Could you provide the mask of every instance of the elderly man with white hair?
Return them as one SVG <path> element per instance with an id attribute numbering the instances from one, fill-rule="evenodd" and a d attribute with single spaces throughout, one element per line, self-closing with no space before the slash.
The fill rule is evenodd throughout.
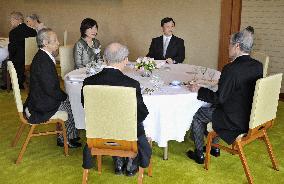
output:
<path id="1" fill-rule="evenodd" d="M 206 127 L 207 123 L 212 122 L 214 131 L 228 144 L 232 144 L 238 135 L 243 133 L 247 133 L 249 126 L 249 121 L 252 104 L 255 85 L 256 81 L 263 76 L 263 68 L 260 62 L 250 57 L 250 53 L 253 46 L 253 27 L 248 27 L 242 31 L 231 35 L 229 49 L 229 56 L 232 61 L 223 68 L 218 85 L 218 91 L 214 92 L 206 88 L 195 86 L 197 85 L 191 86 L 191 90 L 198 92 L 198 99 L 212 104 L 212 107 L 201 107 L 194 116 L 191 127 L 191 132 L 196 148 L 194 151 L 189 150 L 186 155 L 199 164 L 203 164 L 204 162 L 203 148 L 204 144 L 204 133 L 206 133 Z M 212 147 L 210 154 L 216 157 L 220 156 L 220 149 Z M 217 143 L 219 139 L 216 139 L 212 142 Z"/>
<path id="2" fill-rule="evenodd" d="M 124 171 L 127 176 L 134 176 L 138 169 L 138 165 L 144 168 L 148 167 L 151 155 L 151 148 L 146 138 L 143 123 L 142 123 L 147 116 L 148 112 L 146 105 L 144 104 L 140 86 L 139 82 L 123 74 L 122 72 L 125 66 L 128 62 L 128 56 L 129 52 L 126 46 L 122 45 L 118 43 L 112 43 L 107 46 L 104 52 L 104 57 L 108 66 L 104 68 L 101 72 L 95 75 L 89 77 L 85 79 L 83 83 L 83 87 L 86 85 L 99 85 L 120 86 L 131 87 L 136 88 L 137 108 L 137 127 L 138 149 L 138 155 L 135 159 L 127 158 L 113 157 L 115 165 L 115 174 L 122 174 Z M 92 167 L 91 160 L 91 156 L 90 151 L 86 145 L 84 149 L 83 164 L 84 169 L 89 169 Z M 82 94 L 82 105 L 84 101 L 83 93 Z"/>
<path id="3" fill-rule="evenodd" d="M 56 63 L 55 58 L 59 45 L 56 33 L 49 28 L 44 28 L 40 30 L 37 36 L 37 42 L 39 49 L 34 57 L 31 65 L 30 74 L 30 89 L 27 100 L 24 105 L 25 112 L 29 122 L 33 124 L 44 122 L 50 119 L 58 110 L 65 111 L 68 113 L 68 119 L 65 123 L 67 134 L 67 143 L 70 148 L 74 148 L 81 147 L 81 143 L 77 142 L 79 138 L 77 128 L 76 130 L 71 108 L 71 106 L 67 95 L 60 87 L 60 81 L 56 69 Z M 63 148 L 63 137 L 61 134 L 57 139 L 57 145 Z"/>

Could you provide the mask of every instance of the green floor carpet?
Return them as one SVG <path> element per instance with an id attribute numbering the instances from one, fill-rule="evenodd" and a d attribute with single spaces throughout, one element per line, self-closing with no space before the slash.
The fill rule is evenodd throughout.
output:
<path id="1" fill-rule="evenodd" d="M 81 183 L 82 175 L 82 149 L 69 149 L 70 156 L 65 157 L 63 153 L 63 149 L 56 146 L 56 138 L 52 136 L 33 138 L 28 146 L 27 150 L 20 165 L 14 164 L 27 133 L 27 128 L 15 148 L 11 148 L 10 143 L 14 136 L 19 125 L 18 117 L 12 93 L 0 91 L 0 184 L 7 184 L 77 184 Z M 162 158 L 163 150 L 155 145 L 153 148 L 153 177 L 149 177 L 145 175 L 144 184 L 188 184 L 192 183 L 197 184 L 207 183 L 212 184 L 242 184 L 247 182 L 241 163 L 238 156 L 233 156 L 227 153 L 221 152 L 221 157 L 212 159 L 209 171 L 204 170 L 202 165 L 198 165 L 194 162 L 186 157 L 185 153 L 189 148 L 193 149 L 193 142 L 187 139 L 181 143 L 173 141 L 169 142 L 169 160 L 165 161 Z M 265 145 L 260 140 L 250 144 L 244 149 L 252 175 L 256 184 L 263 183 L 277 184 L 284 183 L 284 143 L 284 102 L 279 102 L 277 118 L 275 125 L 268 133 L 274 149 L 274 152 L 279 164 L 280 171 L 276 171 L 272 169 L 272 165 L 267 154 Z M 110 157 L 103 157 L 103 172 L 101 176 L 98 175 L 95 169 L 92 169 L 89 178 L 89 183 L 124 184 L 136 183 L 137 178 L 133 177 L 117 176 L 113 174 L 113 165 Z M 85 132 L 81 132 L 82 138 Z"/>

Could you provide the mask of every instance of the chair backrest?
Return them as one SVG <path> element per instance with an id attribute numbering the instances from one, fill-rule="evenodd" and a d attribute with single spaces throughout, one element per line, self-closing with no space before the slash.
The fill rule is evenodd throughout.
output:
<path id="1" fill-rule="evenodd" d="M 38 50 L 38 47 L 36 41 L 36 37 L 28 37 L 30 38 L 25 38 L 25 65 L 31 65 L 33 59 Z"/>
<path id="2" fill-rule="evenodd" d="M 282 75 L 282 73 L 278 74 L 273 75 L 257 80 L 255 88 L 251 113 L 250 117 L 249 128 L 252 129 L 268 121 L 275 119 L 276 115 L 279 97 L 281 85 Z"/>
<path id="3" fill-rule="evenodd" d="M 23 106 L 21 98 L 20 90 L 19 88 L 17 74 L 13 64 L 11 61 L 8 61 L 7 64 L 7 69 L 10 75 L 11 80 L 12 84 L 13 92 L 17 108 L 18 112 L 23 112 Z"/>
<path id="4" fill-rule="evenodd" d="M 59 51 L 59 55 L 61 71 L 61 78 L 64 78 L 65 75 L 71 71 L 74 70 L 75 65 L 73 55 L 73 47 L 71 46 L 60 46 Z"/>
<path id="5" fill-rule="evenodd" d="M 86 129 L 86 138 L 95 138 L 110 139 L 130 141 L 137 141 L 137 111 L 136 90 L 135 88 L 115 86 L 92 85 L 88 85 L 83 88 L 84 100 L 85 117 Z"/>
<path id="6" fill-rule="evenodd" d="M 67 30 L 64 30 L 63 35 L 63 45 L 66 46 L 67 46 L 67 37 L 68 35 Z"/>
<path id="7" fill-rule="evenodd" d="M 259 61 L 263 64 L 263 77 L 266 77 L 268 72 L 269 60 L 269 55 L 268 57 L 265 53 L 259 52 L 255 52 L 255 51 L 251 53 L 251 57 Z"/>

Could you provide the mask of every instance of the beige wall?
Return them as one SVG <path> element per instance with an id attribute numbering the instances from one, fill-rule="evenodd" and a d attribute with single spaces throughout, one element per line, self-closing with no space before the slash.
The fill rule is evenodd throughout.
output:
<path id="1" fill-rule="evenodd" d="M 113 41 L 118 41 L 127 45 L 130 49 L 130 60 L 135 60 L 138 56 L 142 56 L 147 53 L 152 38 L 161 35 L 160 20 L 164 17 L 168 16 L 173 17 L 176 22 L 176 26 L 175 35 L 185 40 L 186 56 L 186 62 L 191 64 L 202 65 L 213 68 L 217 68 L 219 34 L 220 14 L 221 0 L 178 0 L 174 1 L 166 0 L 0 0 L 0 36 L 8 36 L 9 28 L 9 22 L 8 18 L 11 11 L 19 11 L 23 12 L 25 16 L 31 13 L 36 13 L 40 15 L 42 21 L 45 25 L 54 29 L 57 33 L 61 42 L 63 41 L 63 31 L 68 29 L 68 44 L 74 44 L 80 35 L 79 29 L 82 19 L 86 17 L 94 18 L 99 23 L 99 31 L 98 38 L 101 42 L 103 46 Z"/>
<path id="2" fill-rule="evenodd" d="M 253 26 L 255 29 L 255 37 L 254 50 L 260 52 L 264 53 L 270 57 L 268 74 L 284 73 L 284 42 L 283 38 L 284 34 L 284 1 L 268 0 L 243 0 L 242 8 L 242 12 L 241 23 L 243 28 L 249 25 Z M 281 93 L 284 93 L 284 80 L 282 80 L 282 84 Z"/>

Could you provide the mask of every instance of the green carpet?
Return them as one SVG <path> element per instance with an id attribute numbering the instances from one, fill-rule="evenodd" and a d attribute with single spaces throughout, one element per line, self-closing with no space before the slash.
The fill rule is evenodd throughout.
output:
<path id="1" fill-rule="evenodd" d="M 15 148 L 11 148 L 10 144 L 16 132 L 19 125 L 19 121 L 14 101 L 12 92 L 8 93 L 0 90 L 0 183 L 11 184 L 32 184 L 36 183 L 43 184 L 77 184 L 81 183 L 82 175 L 82 149 L 69 149 L 70 156 L 65 157 L 62 148 L 56 146 L 56 139 L 54 136 L 34 137 L 31 141 L 20 165 L 14 164 L 27 133 L 27 128 Z M 233 156 L 225 152 L 221 152 L 221 157 L 217 158 L 213 157 L 208 171 L 185 156 L 185 152 L 189 149 L 193 149 L 193 142 L 187 139 L 185 142 L 180 143 L 173 141 L 169 142 L 169 160 L 166 161 L 162 160 L 163 150 L 155 145 L 153 148 L 153 177 L 144 176 L 144 184 L 191 184 L 189 183 L 232 184 L 247 183 L 247 181 L 240 160 L 238 156 Z M 277 118 L 275 125 L 268 133 L 273 146 L 275 155 L 279 164 L 280 171 L 276 171 L 272 169 L 272 165 L 268 156 L 265 145 L 260 140 L 250 144 L 244 149 L 252 175 L 256 184 L 263 183 L 284 183 L 284 148 L 283 144 L 284 140 L 284 102 L 279 102 Z M 103 157 L 103 172 L 100 177 L 94 168 L 92 169 L 89 178 L 89 183 L 125 184 L 136 183 L 137 177 L 133 177 L 117 176 L 113 174 L 113 167 L 111 157 Z M 84 137 L 85 133 L 81 131 L 81 137 Z"/>

